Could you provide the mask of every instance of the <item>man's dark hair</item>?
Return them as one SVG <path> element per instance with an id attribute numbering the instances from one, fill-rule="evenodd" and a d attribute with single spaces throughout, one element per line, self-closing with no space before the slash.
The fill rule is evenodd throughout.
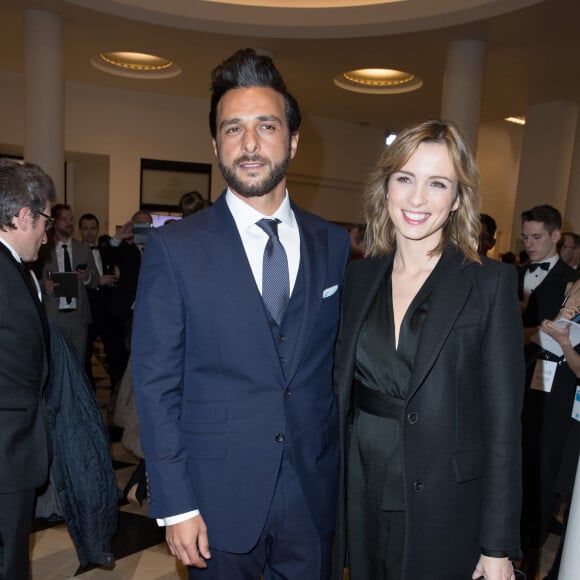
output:
<path id="1" fill-rule="evenodd" d="M 362 244 L 364 241 L 367 227 L 365 223 L 361 223 L 359 224 L 355 224 L 351 227 L 351 231 L 355 229 L 355 234 L 354 239 L 357 244 Z"/>
<path id="2" fill-rule="evenodd" d="M 81 223 L 85 220 L 92 220 L 96 221 L 97 225 L 98 228 L 100 226 L 99 221 L 97 217 L 93 214 L 91 213 L 87 213 L 82 215 L 79 219 L 79 228 L 81 227 Z"/>
<path id="3" fill-rule="evenodd" d="M 490 237 L 494 239 L 497 228 L 496 220 L 491 216 L 489 214 L 481 213 L 480 218 L 481 224 L 484 225 Z"/>
<path id="4" fill-rule="evenodd" d="M 179 201 L 179 205 L 182 217 L 186 217 L 195 213 L 206 207 L 206 201 L 201 194 L 197 191 L 191 191 L 183 194 Z"/>
<path id="5" fill-rule="evenodd" d="M 270 88 L 278 92 L 284 97 L 286 118 L 290 135 L 294 134 L 298 131 L 301 121 L 300 109 L 296 100 L 289 92 L 281 75 L 270 57 L 263 55 L 258 55 L 254 49 L 247 49 L 239 50 L 213 70 L 211 74 L 211 106 L 209 116 L 209 122 L 211 135 L 215 140 L 217 133 L 217 106 L 224 94 L 230 90 L 238 88 L 265 87 Z"/>
<path id="6" fill-rule="evenodd" d="M 562 228 L 562 217 L 559 210 L 549 205 L 540 205 L 532 208 L 532 209 L 524 211 L 521 215 L 522 223 L 532 221 L 543 223 L 548 232 L 551 234 L 556 230 Z"/>
<path id="7" fill-rule="evenodd" d="M 39 166 L 31 163 L 21 163 L 7 159 L 0 159 L 0 230 L 5 231 L 16 228 L 12 223 L 13 218 L 17 215 L 21 208 L 26 207 L 38 217 L 40 212 L 44 212 L 47 202 L 54 200 L 56 196 L 54 184 L 50 176 L 43 171 Z"/>
<path id="8" fill-rule="evenodd" d="M 60 212 L 66 210 L 71 210 L 71 206 L 69 204 L 59 203 L 53 206 L 51 210 L 51 217 L 56 220 L 59 216 Z"/>

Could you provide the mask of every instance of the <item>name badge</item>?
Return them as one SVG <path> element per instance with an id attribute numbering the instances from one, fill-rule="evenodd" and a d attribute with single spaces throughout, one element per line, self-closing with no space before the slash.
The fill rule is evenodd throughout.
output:
<path id="1" fill-rule="evenodd" d="M 552 361 L 537 359 L 530 387 L 532 389 L 550 393 L 552 388 L 553 383 L 558 364 Z"/>
<path id="2" fill-rule="evenodd" d="M 578 385 L 576 389 L 575 397 L 572 412 L 572 418 L 577 421 L 580 421 L 580 385 Z"/>

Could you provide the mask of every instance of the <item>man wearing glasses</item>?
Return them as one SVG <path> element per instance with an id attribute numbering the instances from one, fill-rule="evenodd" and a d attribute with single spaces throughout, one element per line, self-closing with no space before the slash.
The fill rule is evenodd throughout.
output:
<path id="1" fill-rule="evenodd" d="M 29 556 L 29 539 L 36 491 L 47 479 L 50 452 L 41 397 L 48 376 L 49 358 L 49 342 L 48 325 L 40 299 L 40 290 L 25 265 L 35 260 L 41 245 L 47 242 L 46 230 L 51 224 L 49 203 L 55 196 L 54 186 L 50 177 L 38 166 L 28 163 L 21 164 L 0 158 L 0 578 L 23 580 L 28 578 Z"/>

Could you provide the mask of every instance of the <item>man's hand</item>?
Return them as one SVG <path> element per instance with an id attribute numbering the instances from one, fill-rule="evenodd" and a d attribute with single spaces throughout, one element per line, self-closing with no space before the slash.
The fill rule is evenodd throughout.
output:
<path id="1" fill-rule="evenodd" d="M 211 558 L 209 546 L 206 526 L 201 514 L 190 519 L 167 527 L 166 532 L 166 540 L 172 554 L 176 556 L 183 564 L 200 568 L 207 568 L 206 560 Z"/>
<path id="2" fill-rule="evenodd" d="M 515 576 L 512 563 L 510 561 L 507 557 L 503 558 L 490 557 L 482 554 L 472 575 L 472 579 L 475 580 L 482 578 L 486 580 L 514 580 Z"/>
<path id="3" fill-rule="evenodd" d="M 117 229 L 115 233 L 114 237 L 120 240 L 131 238 L 133 235 L 133 227 L 134 221 L 130 220 Z"/>

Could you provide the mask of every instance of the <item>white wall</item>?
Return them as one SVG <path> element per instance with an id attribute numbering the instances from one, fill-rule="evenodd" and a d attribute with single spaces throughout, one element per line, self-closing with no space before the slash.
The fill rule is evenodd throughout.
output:
<path id="1" fill-rule="evenodd" d="M 66 83 L 65 147 L 73 178 L 66 196 L 76 216 L 91 210 L 101 219 L 103 232 L 113 233 L 115 225 L 124 223 L 139 207 L 140 158 L 212 163 L 212 199 L 216 199 L 224 185 L 215 161 L 207 124 L 209 100 L 113 89 L 77 83 Z M 297 155 L 290 165 L 288 176 L 289 191 L 299 205 L 334 221 L 355 222 L 360 220 L 360 196 L 369 171 L 378 156 L 383 140 L 382 130 L 321 117 L 307 118 L 303 122 Z M 496 217 L 503 237 L 508 240 L 518 171 L 520 139 L 509 124 L 504 122 L 480 127 L 478 153 L 484 191 L 484 211 Z M 0 153 L 11 153 L 14 148 L 21 151 L 24 134 L 23 80 L 21 75 L 0 70 Z M 498 252 L 508 249 L 499 244 Z"/>
<path id="2" fill-rule="evenodd" d="M 491 215 L 497 222 L 496 246 L 488 256 L 497 258 L 500 254 L 516 248 L 510 248 L 510 241 L 512 237 L 512 218 L 514 210 L 518 179 L 523 132 L 523 127 L 502 121 L 481 125 L 478 132 L 477 161 L 481 175 L 482 201 L 482 212 Z M 519 236 L 519 231 L 514 233 Z"/>

